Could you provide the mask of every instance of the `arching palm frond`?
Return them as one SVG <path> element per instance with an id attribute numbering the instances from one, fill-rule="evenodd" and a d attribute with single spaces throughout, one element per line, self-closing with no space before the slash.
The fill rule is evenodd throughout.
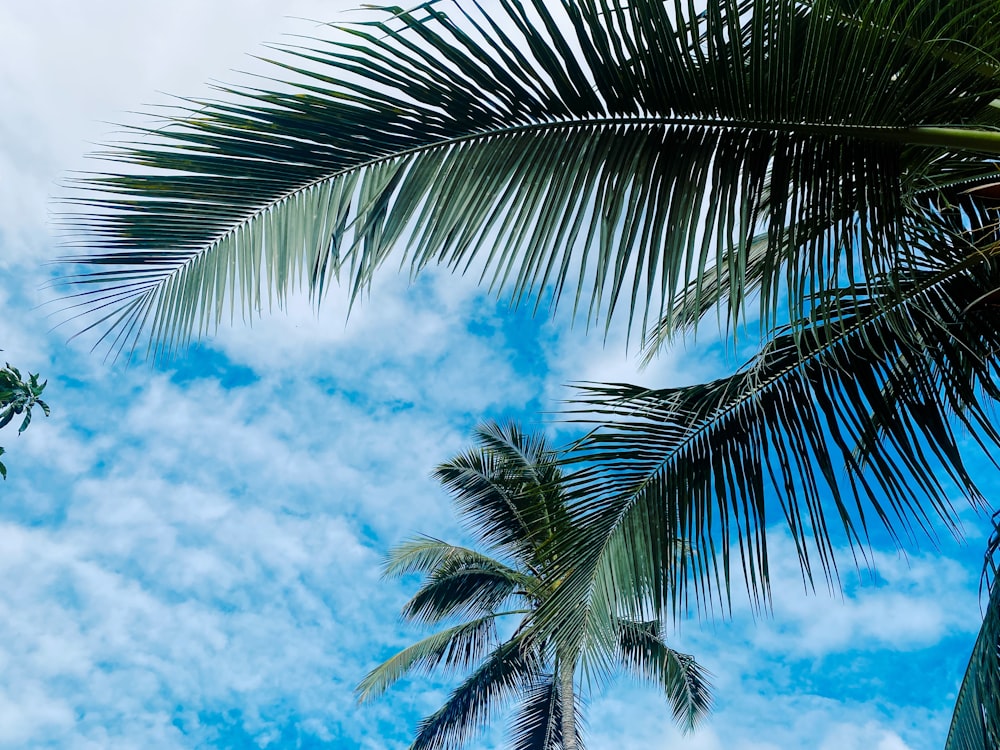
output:
<path id="1" fill-rule="evenodd" d="M 388 578 L 395 578 L 414 573 L 429 573 L 443 565 L 473 565 L 490 562 L 497 564 L 495 560 L 487 555 L 468 548 L 450 544 L 427 535 L 418 535 L 390 550 L 383 565 L 383 577 Z"/>
<path id="2" fill-rule="evenodd" d="M 426 673 L 440 667 L 451 669 L 460 669 L 472 667 L 497 647 L 498 642 L 494 616 L 488 616 L 466 622 L 434 634 L 403 650 L 369 673 L 356 689 L 360 700 L 367 700 L 378 696 L 394 683 L 413 670 L 420 670 Z"/>
<path id="3" fill-rule="evenodd" d="M 493 561 L 464 565 L 446 565 L 433 570 L 417 593 L 404 605 L 402 613 L 404 618 L 421 622 L 434 623 L 450 617 L 481 616 L 494 613 L 515 596 L 523 597 L 535 594 L 540 585 L 536 578 L 524 575 Z"/>
<path id="4" fill-rule="evenodd" d="M 619 641 L 622 661 L 636 676 L 649 681 L 665 691 L 675 719 L 683 729 L 690 731 L 711 712 L 712 704 L 710 681 L 707 673 L 690 655 L 677 652 L 664 642 L 659 621 L 638 622 L 621 620 L 619 624 Z"/>
<path id="5" fill-rule="evenodd" d="M 694 18 L 681 2 L 576 0 L 562 2 L 498 0 L 486 11 L 476 3 L 426 3 L 410 13 L 387 8 L 388 20 L 342 27 L 338 41 L 288 51 L 278 64 L 293 80 L 291 92 L 259 89 L 225 90 L 230 101 L 199 102 L 138 144 L 109 154 L 130 166 L 127 174 L 97 175 L 85 181 L 91 214 L 71 220 L 93 253 L 73 260 L 96 268 L 74 278 L 79 308 L 112 349 L 130 351 L 145 337 L 153 354 L 171 349 L 237 313 L 250 317 L 304 283 L 318 300 L 337 274 L 346 274 L 355 297 L 399 244 L 398 261 L 414 273 L 431 263 L 478 270 L 491 285 L 506 288 L 515 300 L 567 297 L 590 317 L 608 320 L 618 308 L 640 329 L 672 307 L 677 289 L 710 266 L 715 247 L 726 251 L 734 310 L 743 296 L 741 277 L 752 239 L 763 227 L 771 241 L 762 283 L 772 289 L 814 290 L 845 244 L 865 246 L 859 263 L 878 271 L 898 252 L 898 220 L 908 212 L 908 197 L 954 174 L 970 180 L 996 171 L 966 152 L 1000 152 L 1000 135 L 976 126 L 987 121 L 1000 81 L 978 50 L 999 48 L 998 11 L 994 2 L 920 3 L 928 23 L 907 22 L 899 2 L 867 2 L 846 13 L 839 3 L 721 0 Z M 804 238 L 787 229 L 818 222 L 826 228 Z M 762 295 L 765 313 L 775 313 L 777 296 Z M 976 27 L 978 49 L 962 37 Z"/>
<path id="6" fill-rule="evenodd" d="M 536 675 L 544 670 L 540 655 L 525 647 L 523 639 L 513 638 L 495 649 L 471 675 L 452 692 L 444 706 L 421 722 L 410 750 L 454 750 L 465 744 L 478 732 L 503 708 L 533 686 Z"/>
<path id="7" fill-rule="evenodd" d="M 939 244 L 920 261 L 898 269 L 872 297 L 849 288 L 817 300 L 812 317 L 777 334 L 754 360 L 736 375 L 703 385 L 656 390 L 627 385 L 583 386 L 580 408 L 604 426 L 582 442 L 574 458 L 591 463 L 568 480 L 570 496 L 587 523 L 574 529 L 561 551 L 561 559 L 574 560 L 574 568 L 539 617 L 564 633 L 588 632 L 588 600 L 601 599 L 598 611 L 683 611 L 692 590 L 698 606 L 727 605 L 733 566 L 739 566 L 751 594 L 761 603 L 769 593 L 765 527 L 775 522 L 768 514 L 768 494 L 776 493 L 807 582 L 812 581 L 814 565 L 832 582 L 837 575 L 830 524 L 841 524 L 848 539 L 863 552 L 871 524 L 879 524 L 895 537 L 931 531 L 933 517 L 954 523 L 949 478 L 974 504 L 984 504 L 963 460 L 955 430 L 960 425 L 985 448 L 1000 442 L 985 402 L 1000 399 L 1000 336 L 990 298 L 1000 286 L 1000 245 Z"/>

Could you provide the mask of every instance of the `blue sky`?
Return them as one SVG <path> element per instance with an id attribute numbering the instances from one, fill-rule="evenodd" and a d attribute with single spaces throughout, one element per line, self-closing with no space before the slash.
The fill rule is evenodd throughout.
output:
<path id="1" fill-rule="evenodd" d="M 351 319 L 335 292 L 317 316 L 304 299 L 247 327 L 229 328 L 163 367 L 109 365 L 79 341 L 67 343 L 73 324 L 52 331 L 44 262 L 63 253 L 52 220 L 60 185 L 97 143 L 116 138 L 112 122 L 146 122 L 131 112 L 169 101 L 164 93 L 198 94 L 209 80 L 234 80 L 233 69 L 261 68 L 246 56 L 286 33 L 313 33 L 315 25 L 289 17 L 342 18 L 353 0 L 177 1 L 167 4 L 39 0 L 0 6 L 0 344 L 9 361 L 46 377 L 53 414 L 20 437 L 0 432 L 10 474 L 0 492 L 0 748 L 404 748 L 416 720 L 439 705 L 448 687 L 436 679 L 414 680 L 369 706 L 355 707 L 351 688 L 373 665 L 421 635 L 396 618 L 408 585 L 379 582 L 377 568 L 386 549 L 414 532 L 461 540 L 447 497 L 428 478 L 433 466 L 462 449 L 479 418 L 510 416 L 554 430 L 549 418 L 570 380 L 624 380 L 659 386 L 689 382 L 720 372 L 726 361 L 708 336 L 694 349 L 668 352 L 640 375 L 617 330 L 603 343 L 564 317 L 533 320 L 482 294 L 471 280 L 430 272 L 416 285 L 387 273 Z M 979 623 L 978 580 L 986 520 L 968 512 L 964 546 L 946 538 L 901 556 L 890 548 L 877 550 L 878 581 L 844 569 L 845 593 L 805 595 L 788 541 L 775 530 L 773 615 L 757 621 L 740 601 L 730 622 L 686 622 L 672 640 L 714 672 L 719 710 L 698 733 L 681 740 L 659 695 L 624 680 L 590 701 L 590 750 L 681 747 L 699 750 L 789 748 L 923 749 L 941 747 L 961 673 Z M 503 732 L 498 722 L 476 747 L 501 747 Z M 986 494 L 998 485 L 982 466 Z"/>

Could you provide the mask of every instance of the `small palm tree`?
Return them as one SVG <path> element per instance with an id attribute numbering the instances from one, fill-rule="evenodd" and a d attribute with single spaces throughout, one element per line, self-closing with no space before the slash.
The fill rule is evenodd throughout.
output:
<path id="1" fill-rule="evenodd" d="M 533 636 L 529 618 L 561 584 L 553 574 L 557 539 L 575 526 L 565 504 L 562 474 L 543 438 L 524 434 L 517 426 L 488 423 L 476 430 L 477 447 L 439 466 L 434 475 L 452 492 L 463 520 L 488 551 L 484 553 L 421 535 L 392 550 L 384 567 L 387 578 L 419 573 L 425 576 L 422 586 L 403 609 L 405 619 L 434 625 L 453 618 L 460 621 L 399 652 L 371 672 L 356 689 L 361 700 L 372 699 L 412 670 L 473 670 L 455 690 L 444 706 L 421 722 L 412 749 L 453 748 L 462 745 L 505 703 L 521 698 L 511 737 L 511 746 L 520 750 L 574 750 L 581 747 L 577 690 L 579 653 L 556 650 L 551 643 Z M 688 730 L 711 708 L 705 671 L 690 657 L 665 645 L 658 620 L 644 622 L 612 616 L 607 617 L 607 659 L 664 689 L 678 722 Z M 500 635 L 505 620 L 514 620 L 512 634 L 504 640 Z"/>

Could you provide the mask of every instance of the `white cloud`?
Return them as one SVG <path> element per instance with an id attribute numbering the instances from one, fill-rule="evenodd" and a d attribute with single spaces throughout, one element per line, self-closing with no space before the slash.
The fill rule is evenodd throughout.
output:
<path id="1" fill-rule="evenodd" d="M 807 656 L 816 656 L 844 650 L 890 648 L 898 650 L 914 650 L 932 645 L 952 634 L 975 634 L 979 625 L 978 572 L 949 558 L 925 553 L 905 556 L 889 553 L 877 553 L 874 559 L 875 581 L 866 570 L 860 578 L 854 570 L 842 571 L 843 581 L 849 593 L 832 595 L 823 588 L 810 595 L 805 593 L 791 541 L 781 527 L 773 527 L 768 535 L 772 561 L 773 617 L 763 617 L 753 629 L 752 641 L 755 647 L 771 652 Z M 850 551 L 843 549 L 837 553 L 840 560 L 850 560 Z"/>
<path id="2" fill-rule="evenodd" d="M 0 227 L 6 239 L 0 263 L 51 258 L 50 198 L 67 194 L 60 186 L 72 170 L 95 169 L 94 162 L 82 159 L 99 144 L 122 138 L 118 124 L 148 125 L 150 120 L 130 113 L 172 103 L 169 96 L 206 96 L 211 81 L 235 81 L 234 70 L 259 70 L 264 66 L 248 56 L 265 53 L 263 43 L 289 40 L 288 34 L 311 34 L 319 31 L 315 24 L 301 19 L 344 20 L 359 4 L 350 0 L 215 0 L 209 3 L 187 0 L 164 3 L 130 3 L 117 0 L 96 0 L 83 4 L 54 0 L 0 5 L 0 109 L 5 113 L 0 123 L 0 175 Z"/>

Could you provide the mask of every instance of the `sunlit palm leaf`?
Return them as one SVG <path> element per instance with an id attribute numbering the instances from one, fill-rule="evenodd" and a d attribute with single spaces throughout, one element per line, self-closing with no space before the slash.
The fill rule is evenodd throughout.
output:
<path id="1" fill-rule="evenodd" d="M 680 653 L 670 648 L 662 639 L 659 621 L 637 622 L 620 620 L 619 637 L 622 660 L 636 675 L 651 682 L 664 690 L 668 697 L 675 719 L 688 732 L 711 711 L 712 703 L 708 675 L 692 656 Z"/>
<path id="2" fill-rule="evenodd" d="M 113 350 L 129 350 L 144 336 L 153 352 L 168 350 L 237 313 L 248 317 L 283 299 L 302 279 L 318 298 L 337 272 L 348 273 L 353 296 L 364 289 L 393 246 L 407 238 L 398 259 L 415 273 L 429 263 L 478 268 L 492 285 L 505 285 L 515 299 L 565 294 L 590 315 L 608 320 L 616 308 L 640 324 L 670 308 L 675 290 L 709 266 L 715 247 L 729 248 L 731 294 L 738 303 L 749 244 L 765 222 L 772 246 L 762 282 L 766 290 L 818 289 L 833 256 L 853 241 L 869 246 L 863 263 L 879 269 L 909 195 L 954 170 L 983 174 L 954 149 L 998 151 L 999 135 L 929 126 L 983 122 L 1000 88 L 976 49 L 958 43 L 967 27 L 979 28 L 977 41 L 996 49 L 998 8 L 991 2 L 920 5 L 933 23 L 904 23 L 895 2 L 863 3 L 849 19 L 835 3 L 767 0 L 714 2 L 696 19 L 686 18 L 687 4 L 655 0 L 550 2 L 498 0 L 487 11 L 463 2 L 446 16 L 437 2 L 382 22 L 345 27 L 338 42 L 290 51 L 280 64 L 295 80 L 293 91 L 229 90 L 230 102 L 200 102 L 142 144 L 112 152 L 110 157 L 151 171 L 88 179 L 93 214 L 75 220 L 93 254 L 76 260 L 100 269 L 75 278 L 80 306 Z M 829 229 L 803 242 L 784 228 L 826 221 Z M 779 294 L 765 293 L 765 312 L 774 312 Z"/>
<path id="3" fill-rule="evenodd" d="M 488 616 L 457 625 L 430 636 L 403 650 L 369 673 L 356 689 L 360 701 L 367 700 L 383 693 L 387 688 L 411 671 L 418 670 L 425 673 L 440 667 L 455 669 L 467 668 L 477 663 L 497 645 L 495 618 Z"/>
<path id="4" fill-rule="evenodd" d="M 419 535 L 390 550 L 383 566 L 383 576 L 387 578 L 395 578 L 414 573 L 429 573 L 443 565 L 474 565 L 484 563 L 498 564 L 495 560 L 487 555 L 468 548 L 450 544 L 429 536 Z"/>

